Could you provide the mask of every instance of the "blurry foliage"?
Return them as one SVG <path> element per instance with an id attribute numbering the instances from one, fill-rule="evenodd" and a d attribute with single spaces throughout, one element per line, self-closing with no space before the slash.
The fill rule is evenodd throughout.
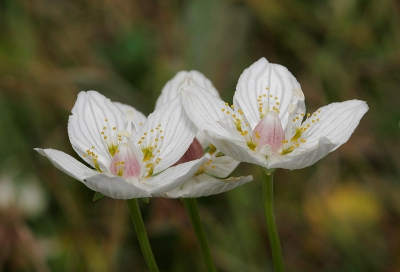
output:
<path id="1" fill-rule="evenodd" d="M 146 267 L 124 202 L 107 199 L 92 203 L 93 192 L 56 169 L 44 158 L 33 151 L 34 147 L 52 147 L 66 152 L 76 157 L 69 143 L 66 127 L 69 113 L 79 91 L 94 89 L 114 100 L 130 104 L 147 114 L 151 112 L 162 87 L 179 70 L 197 69 L 210 78 L 225 100 L 230 102 L 239 76 L 244 69 L 261 57 L 286 66 L 302 85 L 310 112 L 330 102 L 356 99 L 367 100 L 370 109 L 348 143 L 313 166 L 295 171 L 277 170 L 275 177 L 276 217 L 281 240 L 285 264 L 287 271 L 400 271 L 400 166 L 399 151 L 400 23 L 399 2 L 392 0 L 339 0 L 321 1 L 275 0 L 211 1 L 78 0 L 58 1 L 0 0 L 0 170 L 1 203 L 10 198 L 10 184 L 23 185 L 26 180 L 36 180 L 35 184 L 46 194 L 46 204 L 40 213 L 30 217 L 16 205 L 2 206 L 0 213 L 0 271 L 145 271 Z M 272 271 L 271 255 L 261 206 L 260 169 L 243 163 L 236 171 L 236 175 L 254 173 L 255 181 L 225 194 L 200 199 L 201 212 L 209 237 L 216 264 L 220 271 Z M 162 271 L 205 271 L 193 232 L 179 200 L 152 199 L 149 204 L 143 204 L 142 208 L 154 253 Z"/>

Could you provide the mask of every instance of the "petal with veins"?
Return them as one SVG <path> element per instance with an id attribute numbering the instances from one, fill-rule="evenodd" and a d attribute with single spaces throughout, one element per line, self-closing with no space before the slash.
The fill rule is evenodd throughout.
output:
<path id="1" fill-rule="evenodd" d="M 353 100 L 337 103 L 332 103 L 319 109 L 317 112 L 321 112 L 317 116 L 319 121 L 313 124 L 310 117 L 308 121 L 311 125 L 307 131 L 303 133 L 303 137 L 308 141 L 308 139 L 318 139 L 322 137 L 325 137 L 337 145 L 332 151 L 339 147 L 341 145 L 347 142 L 353 132 L 358 125 L 362 117 L 368 110 L 368 105 L 363 101 Z"/>
<path id="2" fill-rule="evenodd" d="M 267 165 L 265 156 L 259 153 L 250 150 L 247 146 L 245 141 L 241 142 L 235 141 L 230 140 L 232 139 L 227 139 L 220 136 L 211 131 L 206 130 L 208 131 L 204 131 L 205 136 L 209 139 L 211 143 L 217 147 L 221 152 L 230 157 L 236 160 L 260 165 L 266 167 Z"/>
<path id="3" fill-rule="evenodd" d="M 223 156 L 221 157 L 212 157 L 212 161 L 208 165 L 206 162 L 204 173 L 213 176 L 217 178 L 224 178 L 231 174 L 234 169 L 238 166 L 240 162 L 231 158 L 228 156 Z"/>
<path id="4" fill-rule="evenodd" d="M 202 175 L 195 176 L 181 186 L 176 188 L 173 190 L 166 193 L 166 196 L 172 198 L 194 198 L 203 196 L 207 196 L 222 193 L 228 191 L 244 184 L 253 180 L 253 176 L 247 176 L 235 178 L 235 177 L 230 178 L 222 180 L 213 177 L 206 174 L 200 174 Z"/>
<path id="5" fill-rule="evenodd" d="M 97 174 L 92 176 L 85 179 L 84 182 L 87 186 L 93 190 L 115 199 L 128 199 L 146 197 L 151 197 L 150 193 L 146 190 L 139 187 L 139 183 L 137 178 L 131 177 L 131 182 L 133 183 L 128 183 L 127 181 L 120 177 L 107 174 Z"/>
<path id="6" fill-rule="evenodd" d="M 235 125 L 223 111 L 221 110 L 225 108 L 225 103 L 219 98 L 211 94 L 204 89 L 197 87 L 186 87 L 181 90 L 182 102 L 186 113 L 200 131 L 206 130 L 210 130 L 217 134 L 219 134 L 229 138 L 233 136 L 217 123 L 219 122 L 223 123 L 235 130 Z"/>
<path id="7" fill-rule="evenodd" d="M 234 105 L 236 109 L 241 108 L 243 111 L 253 129 L 261 119 L 260 116 L 259 103 L 268 104 L 269 109 L 274 106 L 278 108 L 280 113 L 279 116 L 281 120 L 287 118 L 287 110 L 293 98 L 293 89 L 301 89 L 300 85 L 292 74 L 288 71 L 286 67 L 276 64 L 269 63 L 265 58 L 261 58 L 242 73 L 239 79 L 234 97 Z M 257 101 L 261 95 L 261 101 Z"/>
<path id="8" fill-rule="evenodd" d="M 213 95 L 219 97 L 219 94 L 209 79 L 207 79 L 202 73 L 193 70 L 188 72 L 186 71 L 181 71 L 176 74 L 175 77 L 168 81 L 161 91 L 161 95 L 158 98 L 156 104 L 156 108 L 160 107 L 160 106 L 178 96 L 182 88 L 188 86 L 197 86 L 201 87 L 205 89 Z"/>
<path id="9" fill-rule="evenodd" d="M 303 148 L 303 146 L 296 149 L 291 153 L 283 156 L 270 156 L 267 160 L 268 164 L 267 169 L 279 168 L 289 169 L 291 170 L 304 168 L 313 164 L 319 160 L 324 157 L 330 152 L 335 149 L 337 145 L 325 138 L 320 138 L 317 143 L 311 147 Z"/>
<path id="10" fill-rule="evenodd" d="M 179 160 L 191 144 L 196 133 L 197 129 L 184 112 L 181 102 L 181 97 L 177 97 L 156 109 L 148 118 L 146 123 L 141 127 L 135 138 L 134 143 L 144 154 L 148 154 L 148 164 L 154 164 L 154 174 L 164 170 Z M 153 160 L 159 160 L 156 162 Z"/>
<path id="11" fill-rule="evenodd" d="M 68 175 L 82 182 L 85 178 L 98 172 L 89 168 L 71 156 L 63 152 L 57 150 L 51 149 L 47 149 L 35 148 L 35 150 L 44 156 L 48 158 L 54 166 Z"/>
<path id="12" fill-rule="evenodd" d="M 170 167 L 164 171 L 156 175 L 152 176 L 148 178 L 142 183 L 141 182 L 142 187 L 149 191 L 152 195 L 159 196 L 164 196 L 163 193 L 171 190 L 176 187 L 180 185 L 194 175 L 198 169 L 204 162 L 210 158 L 208 154 L 200 159 L 180 164 L 179 165 Z"/>
<path id="13" fill-rule="evenodd" d="M 125 129 L 126 125 L 124 114 L 117 106 L 104 96 L 94 91 L 87 92 L 80 92 L 76 102 L 72 110 L 72 114 L 69 118 L 68 125 L 68 132 L 70 141 L 75 151 L 88 163 L 94 167 L 93 156 L 88 155 L 88 150 L 92 152 L 98 156 L 97 160 L 102 170 L 108 167 L 112 159 L 108 149 L 109 147 L 103 137 L 108 137 L 108 140 L 112 140 L 113 137 L 117 138 L 115 131 L 121 129 Z M 101 135 L 102 130 L 105 130 L 105 135 Z M 113 130 L 114 126 L 117 129 Z"/>

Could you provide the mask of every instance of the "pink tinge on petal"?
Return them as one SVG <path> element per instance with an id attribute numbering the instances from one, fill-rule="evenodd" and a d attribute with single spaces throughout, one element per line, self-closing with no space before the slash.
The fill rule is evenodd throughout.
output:
<path id="1" fill-rule="evenodd" d="M 268 112 L 256 126 L 253 132 L 253 137 L 257 143 L 257 150 L 260 151 L 262 147 L 268 144 L 272 152 L 278 152 L 282 145 L 282 142 L 285 138 L 284 132 L 282 126 L 278 113 L 273 110 Z"/>
<path id="2" fill-rule="evenodd" d="M 180 164 L 183 163 L 195 160 L 200 158 L 203 157 L 203 149 L 199 141 L 195 138 L 191 144 L 188 149 L 184 154 L 174 165 L 175 166 Z"/>
<path id="3" fill-rule="evenodd" d="M 119 146 L 118 150 L 115 154 L 111 163 L 110 168 L 111 173 L 115 175 L 120 176 L 125 179 L 125 178 L 133 176 L 139 176 L 140 170 L 140 165 L 133 151 L 131 146 L 127 143 L 123 143 Z"/>

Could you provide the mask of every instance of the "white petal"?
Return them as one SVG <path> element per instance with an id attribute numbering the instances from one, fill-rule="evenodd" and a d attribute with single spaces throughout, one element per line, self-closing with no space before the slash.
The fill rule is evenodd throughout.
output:
<path id="1" fill-rule="evenodd" d="M 178 96 L 182 88 L 186 86 L 197 86 L 202 87 L 215 96 L 219 96 L 219 94 L 209 79 L 205 77 L 202 73 L 193 70 L 189 72 L 185 71 L 178 72 L 170 81 L 169 80 L 163 88 L 160 95 L 157 100 L 156 104 L 156 108 Z"/>
<path id="2" fill-rule="evenodd" d="M 63 152 L 57 150 L 51 149 L 46 149 L 36 148 L 34 149 L 42 155 L 47 157 L 55 167 L 62 171 L 68 175 L 82 182 L 85 178 L 94 174 L 99 173 L 89 168 L 71 156 Z"/>
<path id="3" fill-rule="evenodd" d="M 118 106 L 120 108 L 127 118 L 126 118 L 128 122 L 131 121 L 133 122 L 134 126 L 134 132 L 138 131 L 139 127 L 143 125 L 146 122 L 147 118 L 143 113 L 137 110 L 133 107 L 129 105 L 123 104 L 118 102 L 114 102 L 114 104 Z M 132 134 L 130 135 L 133 135 L 136 134 L 131 131 L 128 131 Z"/>
<path id="4" fill-rule="evenodd" d="M 289 169 L 291 170 L 304 168 L 313 164 L 319 160 L 324 157 L 336 147 L 336 145 L 327 139 L 323 137 L 318 140 L 314 145 L 305 146 L 305 145 L 295 149 L 293 152 L 286 155 L 280 156 L 271 156 L 267 158 L 268 165 L 266 168 L 270 169 L 277 168 Z"/>
<path id="5" fill-rule="evenodd" d="M 135 177 L 136 182 L 129 183 L 125 180 L 120 177 L 106 174 L 102 174 L 98 173 L 98 174 L 92 176 L 85 179 L 83 183 L 93 190 L 115 199 L 128 199 L 146 197 L 151 197 L 150 193 L 146 190 L 142 188 L 139 188 L 139 183 Z M 131 184 L 134 183 L 135 185 Z"/>
<path id="6" fill-rule="evenodd" d="M 319 109 L 320 113 L 316 112 L 317 116 L 313 117 L 313 115 L 307 120 L 306 125 L 308 122 L 311 126 L 302 136 L 307 140 L 307 144 L 310 141 L 316 140 L 322 137 L 325 137 L 337 145 L 332 151 L 334 150 L 347 141 L 358 125 L 362 117 L 368 110 L 368 105 L 363 101 L 353 100 L 343 102 L 330 104 Z M 319 121 L 313 124 L 312 121 L 318 117 Z"/>
<path id="7" fill-rule="evenodd" d="M 266 160 L 264 156 L 257 152 L 251 151 L 247 146 L 245 141 L 238 142 L 240 141 L 234 141 L 231 139 L 227 139 L 218 135 L 211 131 L 206 130 L 204 133 L 208 140 L 222 152 L 226 155 L 238 161 L 251 163 L 259 165 L 263 167 L 267 166 Z"/>
<path id="8" fill-rule="evenodd" d="M 212 162 L 208 164 L 204 164 L 205 168 L 205 173 L 212 176 L 219 178 L 224 178 L 231 174 L 234 169 L 240 164 L 240 162 L 231 158 L 228 156 L 217 157 L 213 156 L 212 158 Z"/>
<path id="9" fill-rule="evenodd" d="M 152 113 L 149 116 L 146 123 L 141 127 L 134 142 L 140 149 L 139 140 L 145 145 L 149 145 L 152 141 L 154 144 L 157 137 L 157 148 L 159 152 L 157 157 L 161 159 L 154 169 L 154 174 L 164 170 L 179 160 L 186 151 L 192 142 L 197 130 L 197 129 L 187 116 L 185 113 L 181 103 L 181 97 L 179 96 L 161 106 Z M 144 141 L 141 137 L 145 137 Z M 143 136 L 145 132 L 147 135 Z M 154 151 L 154 154 L 158 151 Z"/>
<path id="10" fill-rule="evenodd" d="M 192 177 L 197 171 L 200 166 L 211 157 L 207 155 L 199 159 L 185 163 L 180 164 L 176 166 L 171 167 L 162 172 L 158 174 L 141 181 L 141 187 L 149 191 L 152 195 L 159 196 L 164 196 L 164 193 L 173 189 L 179 186 Z"/>
<path id="11" fill-rule="evenodd" d="M 269 63 L 265 58 L 262 58 L 243 71 L 239 79 L 234 97 L 234 104 L 236 109 L 241 108 L 253 129 L 261 119 L 259 112 L 259 103 L 257 100 L 260 95 L 263 96 L 265 93 L 267 98 L 273 94 L 273 98 L 269 100 L 270 107 L 275 106 L 280 110 L 279 118 L 283 120 L 283 119 L 287 118 L 287 110 L 293 98 L 293 89 L 301 89 L 300 85 L 292 74 L 284 66 Z M 274 100 L 276 96 L 279 100 Z M 269 91 L 265 90 L 268 86 Z M 278 101 L 279 105 L 274 104 Z"/>
<path id="12" fill-rule="evenodd" d="M 230 133 L 227 132 L 218 122 L 222 123 L 231 128 L 235 130 L 235 125 L 229 118 L 222 110 L 222 109 L 226 107 L 224 102 L 219 98 L 211 94 L 204 89 L 199 87 L 184 87 L 181 92 L 182 102 L 186 113 L 200 131 L 206 130 L 210 130 L 217 134 L 222 135 L 226 137 L 230 137 Z"/>
<path id="13" fill-rule="evenodd" d="M 210 176 L 206 174 L 200 174 L 202 175 L 195 176 L 188 181 L 184 183 L 181 187 L 176 188 L 173 190 L 166 193 L 167 197 L 174 198 L 193 198 L 212 195 L 222 193 L 230 190 L 246 183 L 253 180 L 252 176 L 239 177 L 237 178 L 233 177 L 226 179 L 218 179 Z"/>
<path id="14" fill-rule="evenodd" d="M 93 166 L 93 162 L 90 156 L 83 157 L 87 150 L 93 146 L 96 148 L 92 150 L 98 157 L 98 162 L 102 170 L 108 167 L 111 160 L 111 156 L 108 151 L 108 147 L 106 142 L 101 134 L 103 127 L 106 127 L 109 132 L 108 138 L 117 131 L 126 129 L 126 124 L 124 114 L 117 106 L 104 96 L 94 91 L 90 91 L 88 92 L 80 92 L 76 102 L 72 110 L 72 114 L 69 118 L 68 125 L 68 130 L 69 138 L 74 149 L 86 162 Z M 114 127 L 118 128 L 115 132 L 111 129 Z M 108 118 L 108 122 L 104 121 Z"/>

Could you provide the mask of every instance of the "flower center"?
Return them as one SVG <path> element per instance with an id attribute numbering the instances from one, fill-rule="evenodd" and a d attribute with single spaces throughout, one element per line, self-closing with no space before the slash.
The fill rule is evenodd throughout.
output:
<path id="1" fill-rule="evenodd" d="M 140 165 L 131 146 L 128 142 L 123 142 L 125 143 L 121 143 L 117 151 L 116 151 L 110 166 L 110 172 L 115 175 L 117 175 L 125 179 L 126 178 L 132 176 L 139 176 L 140 172 Z"/>
<path id="2" fill-rule="evenodd" d="M 276 153 L 280 149 L 282 145 L 282 141 L 285 139 L 285 135 L 282 126 L 278 113 L 274 110 L 267 112 L 255 128 L 253 132 L 253 136 L 256 140 L 257 144 L 257 151 L 261 151 L 262 148 L 264 148 L 263 152 L 265 155 L 269 155 L 268 153 Z M 265 148 L 269 148 L 271 152 L 269 152 Z"/>

